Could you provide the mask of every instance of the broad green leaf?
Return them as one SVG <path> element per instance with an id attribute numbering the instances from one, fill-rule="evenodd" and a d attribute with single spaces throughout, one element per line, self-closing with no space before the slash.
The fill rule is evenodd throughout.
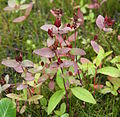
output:
<path id="1" fill-rule="evenodd" d="M 61 76 L 61 71 L 59 69 L 57 73 L 56 81 L 58 85 L 61 89 L 64 89 L 64 85 L 63 78 Z"/>
<path id="2" fill-rule="evenodd" d="M 14 102 L 7 98 L 4 98 L 0 100 L 0 117 L 16 117 L 16 104 Z"/>
<path id="3" fill-rule="evenodd" d="M 64 103 L 62 103 L 60 107 L 60 111 L 63 115 L 66 111 L 66 104 Z"/>
<path id="4" fill-rule="evenodd" d="M 60 91 L 56 91 L 51 97 L 48 104 L 48 115 L 54 110 L 57 105 L 61 100 L 64 95 L 65 95 L 65 91 L 63 90 L 58 90 Z"/>
<path id="5" fill-rule="evenodd" d="M 29 101 L 30 102 L 39 100 L 40 99 L 44 96 L 41 95 L 35 95 L 33 96 L 26 101 Z"/>
<path id="6" fill-rule="evenodd" d="M 96 104 L 96 102 L 91 93 L 87 90 L 81 87 L 73 87 L 75 88 L 71 88 L 73 95 L 74 95 L 79 99 L 83 101 L 91 103 Z"/>
<path id="7" fill-rule="evenodd" d="M 120 72 L 117 68 L 113 67 L 105 67 L 103 68 L 102 68 L 98 70 L 97 69 L 97 73 L 99 73 L 113 77 L 120 77 Z"/>

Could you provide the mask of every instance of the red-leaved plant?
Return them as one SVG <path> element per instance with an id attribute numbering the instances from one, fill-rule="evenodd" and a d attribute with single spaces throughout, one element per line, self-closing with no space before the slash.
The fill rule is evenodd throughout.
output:
<path id="1" fill-rule="evenodd" d="M 116 77 L 120 77 L 120 65 L 117 64 L 118 69 L 114 67 L 103 67 L 103 60 L 113 52 L 105 52 L 101 46 L 97 44 L 94 40 L 90 41 L 92 46 L 97 55 L 93 61 L 93 62 L 84 57 L 87 53 L 82 49 L 77 47 L 76 41 L 78 34 L 77 30 L 80 26 L 84 24 L 84 20 L 83 15 L 78 7 L 77 14 L 75 11 L 69 23 L 63 25 L 61 17 L 64 15 L 62 9 L 52 9 L 51 12 L 55 18 L 54 24 L 45 24 L 40 28 L 48 33 L 47 47 L 42 48 L 34 50 L 33 53 L 41 57 L 41 61 L 36 64 L 29 60 L 22 60 L 22 56 L 21 52 L 20 55 L 14 59 L 9 59 L 1 61 L 3 65 L 13 68 L 16 72 L 20 73 L 24 80 L 20 83 L 15 84 L 18 90 L 22 90 L 19 95 L 11 93 L 5 95 L 10 98 L 15 99 L 18 101 L 22 100 L 23 101 L 28 101 L 29 103 L 33 102 L 36 104 L 40 103 L 37 101 L 45 95 L 42 95 L 40 90 L 42 85 L 46 82 L 50 90 L 54 92 L 50 98 L 48 103 L 47 114 L 51 114 L 58 104 L 62 99 L 66 99 L 67 114 L 70 112 L 69 104 L 69 100 L 72 96 L 72 94 L 79 99 L 85 102 L 90 102 L 88 103 L 97 104 L 91 93 L 87 89 L 88 85 L 94 88 L 94 93 L 95 95 L 95 90 L 99 90 L 101 93 L 105 94 L 110 92 L 115 95 L 118 95 L 117 91 L 120 85 L 113 81 L 113 76 L 119 84 L 120 80 Z M 107 19 L 100 15 L 96 21 L 97 26 L 105 31 L 109 31 L 112 29 L 106 28 L 106 23 L 108 27 L 108 24 L 113 25 L 112 21 Z M 96 79 L 98 73 L 104 74 L 109 76 L 108 79 L 113 85 L 107 82 L 106 86 L 97 83 Z M 88 77 L 93 79 L 93 84 L 84 83 Z M 120 61 L 119 57 L 111 59 L 111 63 L 116 63 L 119 59 Z M 65 106 L 64 102 L 61 106 Z M 27 105 L 25 104 L 23 108 Z M 65 112 L 61 114 L 66 114 Z"/>

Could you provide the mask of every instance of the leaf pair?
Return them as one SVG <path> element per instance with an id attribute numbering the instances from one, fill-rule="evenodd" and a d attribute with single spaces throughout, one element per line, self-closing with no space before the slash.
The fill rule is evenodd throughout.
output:
<path id="1" fill-rule="evenodd" d="M 94 104 L 96 104 L 96 101 L 95 100 L 89 91 L 81 87 L 73 87 L 75 88 L 71 88 L 71 90 L 73 94 L 74 95 L 79 99 L 83 101 L 88 102 Z M 65 90 L 58 90 L 60 91 L 56 91 L 51 97 L 48 104 L 48 112 L 47 110 L 49 116 L 50 113 L 51 115 L 51 113 L 55 108 L 59 102 L 60 102 L 62 98 L 65 94 Z"/>

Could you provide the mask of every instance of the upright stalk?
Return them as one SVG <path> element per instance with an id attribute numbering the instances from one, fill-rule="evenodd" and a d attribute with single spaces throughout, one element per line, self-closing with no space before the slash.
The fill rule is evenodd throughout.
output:
<path id="1" fill-rule="evenodd" d="M 64 85 L 66 96 L 67 109 L 68 114 L 69 112 L 69 102 L 68 93 L 65 82 L 65 79 L 63 78 Z M 61 67 L 62 75 L 63 73 L 63 69 Z"/>

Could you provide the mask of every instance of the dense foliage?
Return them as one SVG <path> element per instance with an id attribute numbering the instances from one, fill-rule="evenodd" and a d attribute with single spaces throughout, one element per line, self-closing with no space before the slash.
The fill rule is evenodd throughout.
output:
<path id="1" fill-rule="evenodd" d="M 1 65 L 0 94 L 1 101 L 0 99 L 0 115 L 4 114 L 6 116 L 26 116 L 53 116 L 58 117 L 87 116 L 115 116 L 115 117 L 119 116 L 120 96 L 120 54 L 119 49 L 120 45 L 119 43 L 120 39 L 119 32 L 119 10 L 117 6 L 110 14 L 110 5 L 114 3 L 112 0 L 95 0 L 87 1 L 71 0 L 71 4 L 68 0 L 62 2 L 54 1 L 41 1 L 12 0 L 8 0 L 8 6 L 3 8 L 4 14 L 1 11 L 1 16 L 3 19 L 5 26 L 1 31 L 1 54 Z M 119 2 L 115 2 L 115 5 L 120 4 Z M 72 12 L 67 12 L 69 8 Z M 101 112 L 101 107 L 105 108 Z M 113 102 L 115 104 L 111 104 L 109 101 Z M 8 101 L 9 105 L 5 106 Z M 38 8 L 40 4 L 42 8 Z M 46 8 L 44 12 L 42 11 Z M 113 112 L 111 113 L 111 108 Z"/>

